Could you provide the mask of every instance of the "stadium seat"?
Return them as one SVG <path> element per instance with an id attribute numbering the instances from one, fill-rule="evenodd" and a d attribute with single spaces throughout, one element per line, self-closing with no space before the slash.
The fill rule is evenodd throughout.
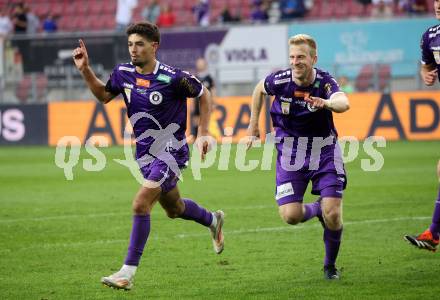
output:
<path id="1" fill-rule="evenodd" d="M 64 3 L 56 2 L 55 2 L 51 4 L 50 11 L 53 16 L 59 16 L 63 14 L 64 12 Z"/>
<path id="2" fill-rule="evenodd" d="M 378 71 L 379 89 L 380 91 L 384 91 L 385 89 L 389 88 L 389 86 L 391 78 L 391 66 L 387 64 L 382 64 L 378 65 Z"/>
<path id="3" fill-rule="evenodd" d="M 30 95 L 30 91 L 32 83 L 32 80 L 30 75 L 24 75 L 22 79 L 19 83 L 16 88 L 16 96 L 22 103 L 26 103 L 27 102 Z"/>
<path id="4" fill-rule="evenodd" d="M 90 17 L 91 12 L 89 10 L 89 6 L 88 2 L 84 1 L 79 2 L 79 0 L 76 5 L 76 12 L 77 12 L 79 16 L 86 16 Z"/>
<path id="5" fill-rule="evenodd" d="M 111 1 L 106 1 L 103 7 L 103 13 L 110 14 L 116 15 L 116 4 L 117 6 L 116 0 L 109 0 Z"/>
<path id="6" fill-rule="evenodd" d="M 362 67 L 357 77 L 356 76 L 355 86 L 356 90 L 360 92 L 364 92 L 373 87 L 373 83 L 374 69 L 373 65 L 369 64 L 367 64 Z"/>
<path id="7" fill-rule="evenodd" d="M 91 14 L 96 15 L 100 14 L 103 10 L 104 2 L 102 1 L 91 1 L 89 4 L 89 9 Z"/>
<path id="8" fill-rule="evenodd" d="M 37 96 L 37 100 L 41 102 L 47 93 L 48 82 L 48 78 L 47 77 L 44 73 L 41 73 L 37 75 L 36 80 Z"/>
<path id="9" fill-rule="evenodd" d="M 31 11 L 32 11 L 41 19 L 45 18 L 47 16 L 51 9 L 51 5 L 49 2 L 45 2 L 43 3 L 33 3 L 31 7 Z"/>

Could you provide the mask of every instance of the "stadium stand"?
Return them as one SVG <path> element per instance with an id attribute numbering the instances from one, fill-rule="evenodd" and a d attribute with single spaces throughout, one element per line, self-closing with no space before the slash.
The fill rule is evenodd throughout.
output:
<path id="1" fill-rule="evenodd" d="M 11 9 L 14 3 L 25 2 L 37 16 L 42 19 L 49 13 L 57 16 L 59 27 L 61 31 L 73 31 L 86 30 L 90 31 L 103 30 L 113 30 L 115 25 L 114 18 L 116 10 L 116 0 L 69 1 L 65 0 L 58 1 L 52 0 L 0 0 L 0 6 L 10 5 Z M 310 8 L 305 17 L 306 20 L 312 20 L 321 19 L 323 20 L 332 19 L 363 18 L 370 17 L 371 9 L 371 5 L 365 7 L 356 0 L 314 0 Z M 253 5 L 253 0 L 211 0 L 210 5 L 211 23 L 216 23 L 223 7 L 227 5 L 232 12 L 239 12 L 242 20 L 249 20 Z M 172 7 L 177 17 L 176 26 L 187 26 L 194 25 L 194 18 L 191 10 L 195 2 L 193 1 L 164 1 L 160 3 L 169 3 Z M 138 8 L 134 12 L 133 21 L 138 21 L 142 19 L 141 14 L 142 8 L 148 4 L 150 0 L 138 0 Z M 403 14 L 397 4 L 394 7 L 394 15 L 398 16 Z M 432 12 L 433 1 L 428 1 L 430 8 Z"/>

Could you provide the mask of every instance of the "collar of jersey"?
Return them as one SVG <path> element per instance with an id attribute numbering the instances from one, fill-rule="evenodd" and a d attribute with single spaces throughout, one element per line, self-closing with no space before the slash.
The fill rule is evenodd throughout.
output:
<path id="1" fill-rule="evenodd" d="M 156 62 L 155 67 L 152 73 L 144 74 L 137 72 L 136 67 L 135 68 L 136 75 L 137 74 L 143 76 L 156 75 L 158 71 L 160 64 L 160 63 L 156 58 Z M 132 65 L 131 61 L 130 64 Z"/>
<path id="2" fill-rule="evenodd" d="M 314 76 L 314 78 L 310 85 L 306 86 L 300 86 L 296 84 L 293 78 L 293 74 L 291 80 L 292 80 L 291 82 L 295 84 L 296 87 L 301 88 L 308 88 L 312 86 L 314 86 L 315 83 L 317 78 L 317 72 L 316 68 L 313 68 Z"/>

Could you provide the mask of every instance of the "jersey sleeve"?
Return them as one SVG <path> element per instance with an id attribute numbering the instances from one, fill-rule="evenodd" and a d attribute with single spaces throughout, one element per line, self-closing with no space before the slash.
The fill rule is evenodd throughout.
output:
<path id="1" fill-rule="evenodd" d="M 187 98 L 197 98 L 201 96 L 203 92 L 203 85 L 196 77 L 185 71 L 179 71 L 176 77 L 176 88 L 178 89 L 179 93 Z"/>
<path id="2" fill-rule="evenodd" d="M 269 95 L 275 95 L 276 91 L 275 92 L 274 75 L 273 73 L 269 75 L 264 79 L 264 88 L 265 92 Z"/>
<path id="3" fill-rule="evenodd" d="M 422 36 L 420 44 L 421 52 L 421 63 L 427 65 L 434 64 L 435 62 L 435 60 L 432 52 L 429 47 L 429 30 L 422 35 Z"/>
<path id="4" fill-rule="evenodd" d="M 108 80 L 105 86 L 105 90 L 108 92 L 109 92 L 114 95 L 119 95 L 122 91 L 122 89 L 119 78 L 118 67 L 116 67 L 112 72 L 110 75 Z"/>
<path id="5" fill-rule="evenodd" d="M 331 96 L 336 93 L 341 92 L 339 85 L 337 82 L 331 75 L 327 74 L 323 83 L 323 92 L 325 97 L 323 98 L 328 99 L 330 99 Z"/>

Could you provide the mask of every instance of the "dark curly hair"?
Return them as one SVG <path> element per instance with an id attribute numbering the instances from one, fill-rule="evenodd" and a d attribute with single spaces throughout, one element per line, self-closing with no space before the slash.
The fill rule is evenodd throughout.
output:
<path id="1" fill-rule="evenodd" d="M 142 36 L 146 38 L 148 41 L 160 43 L 160 35 L 158 27 L 154 24 L 147 22 L 140 22 L 132 24 L 127 28 L 126 33 L 128 37 L 132 34 L 137 34 Z"/>

